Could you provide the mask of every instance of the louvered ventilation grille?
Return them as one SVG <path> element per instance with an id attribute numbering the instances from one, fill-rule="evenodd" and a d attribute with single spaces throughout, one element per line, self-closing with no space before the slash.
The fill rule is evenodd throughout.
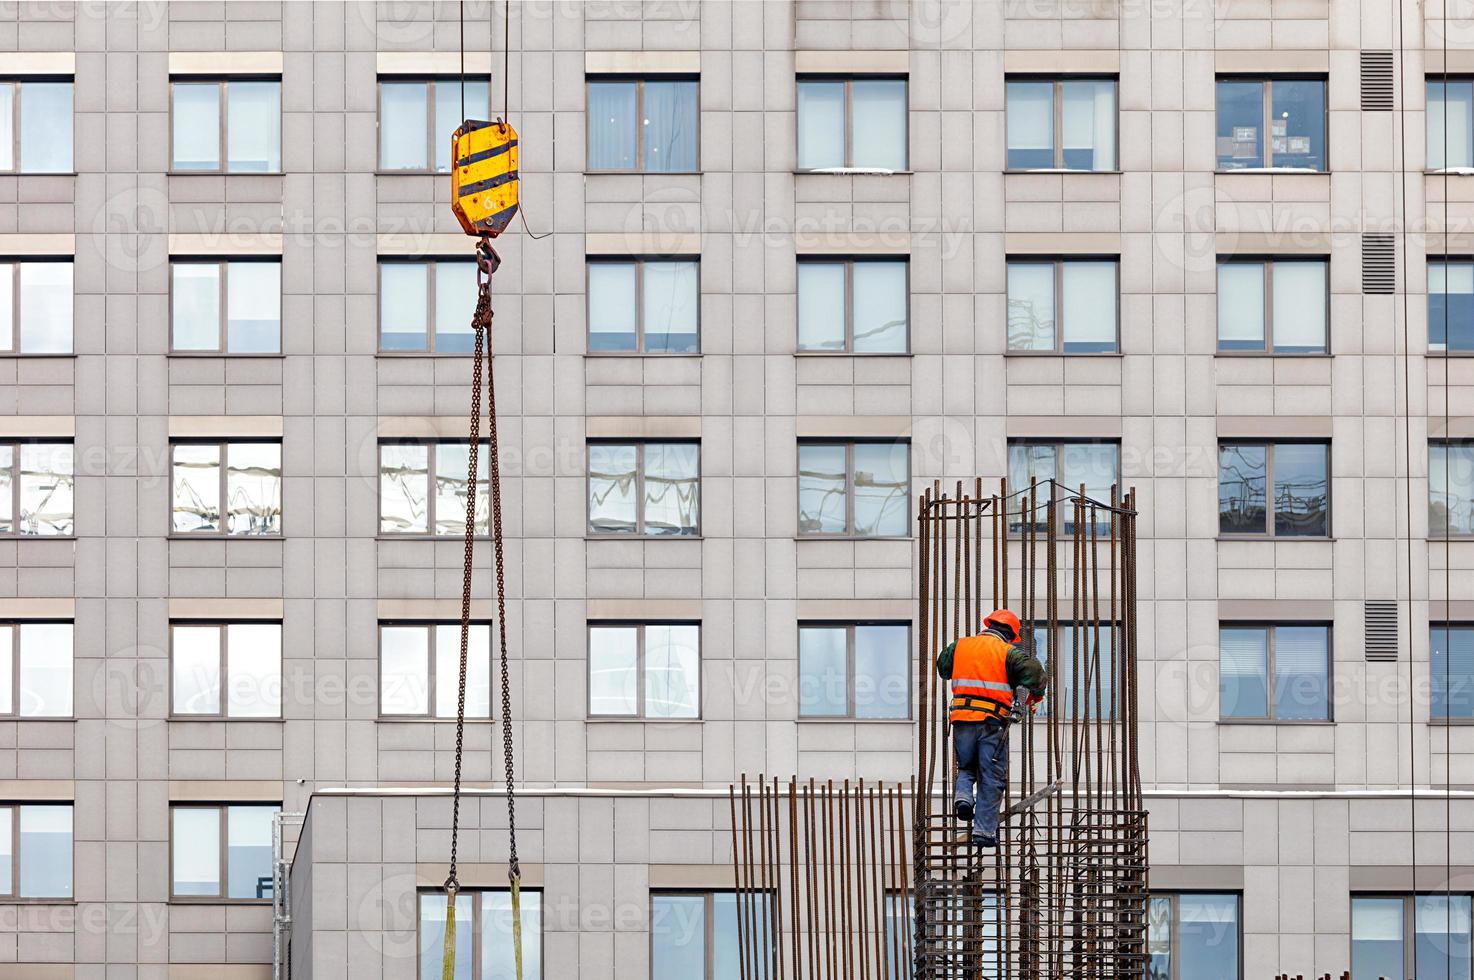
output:
<path id="1" fill-rule="evenodd" d="M 1395 292 L 1395 238 L 1393 234 L 1379 233 L 1369 233 L 1362 236 L 1362 268 L 1363 292 L 1367 294 L 1391 294 Z"/>
<path id="2" fill-rule="evenodd" d="M 1361 62 L 1361 107 L 1363 111 L 1389 111 L 1393 110 L 1394 86 L 1394 72 L 1393 53 L 1389 51 L 1363 51 L 1360 56 Z"/>
<path id="3" fill-rule="evenodd" d="M 1364 602 L 1365 655 L 1367 661 L 1394 661 L 1398 659 L 1398 602 L 1385 600 L 1369 600 Z"/>

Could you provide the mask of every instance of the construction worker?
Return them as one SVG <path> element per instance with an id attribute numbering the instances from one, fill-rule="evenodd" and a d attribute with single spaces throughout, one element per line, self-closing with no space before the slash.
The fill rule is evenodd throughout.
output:
<path id="1" fill-rule="evenodd" d="M 969 839 L 976 847 L 996 847 L 1000 802 L 1007 783 L 1008 765 L 1007 719 L 1013 705 L 1015 688 L 1027 688 L 1031 707 L 1043 699 L 1048 679 L 1038 658 L 1020 647 L 1021 622 L 1013 612 L 1000 608 L 985 618 L 983 633 L 962 638 L 947 646 L 937 657 L 938 674 L 951 682 L 951 721 L 958 768 L 955 792 L 954 814 L 959 820 L 972 823 Z"/>

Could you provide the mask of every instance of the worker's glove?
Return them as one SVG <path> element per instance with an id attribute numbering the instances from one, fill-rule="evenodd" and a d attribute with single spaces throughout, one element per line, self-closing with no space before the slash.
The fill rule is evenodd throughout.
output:
<path id="1" fill-rule="evenodd" d="M 1042 695 L 1034 695 L 1030 694 L 1026 700 L 1026 705 L 1031 713 L 1036 713 L 1039 705 L 1043 702 L 1044 698 Z"/>

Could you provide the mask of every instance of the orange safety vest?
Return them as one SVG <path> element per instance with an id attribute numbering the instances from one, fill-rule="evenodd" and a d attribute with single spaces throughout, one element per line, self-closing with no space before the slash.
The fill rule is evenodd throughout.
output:
<path id="1" fill-rule="evenodd" d="M 1013 691 L 1007 677 L 1007 656 L 1013 646 L 992 632 L 960 638 L 954 647 L 951 683 L 952 703 L 950 717 L 952 722 L 977 722 L 1006 717 L 1013 703 Z"/>

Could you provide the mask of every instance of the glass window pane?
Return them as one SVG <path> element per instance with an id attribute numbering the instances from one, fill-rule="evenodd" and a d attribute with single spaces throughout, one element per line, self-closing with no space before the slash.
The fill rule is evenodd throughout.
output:
<path id="1" fill-rule="evenodd" d="M 15 265 L 8 263 L 0 263 L 0 351 L 9 351 L 13 349 L 14 339 L 14 307 Z M 0 92 L 6 91 L 5 86 L 0 82 Z"/>
<path id="2" fill-rule="evenodd" d="M 426 715 L 429 711 L 429 630 L 422 626 L 383 626 L 380 630 L 380 713 L 384 715 Z"/>
<path id="3" fill-rule="evenodd" d="M 173 263 L 172 268 L 172 341 L 174 349 L 184 351 L 195 350 L 214 351 L 220 349 L 220 265 L 213 263 Z"/>
<path id="4" fill-rule="evenodd" d="M 439 353 L 474 353 L 474 331 L 471 325 L 478 294 L 474 262 L 438 261 L 435 268 L 435 350 Z"/>
<path id="5" fill-rule="evenodd" d="M 798 345 L 799 350 L 820 350 L 843 351 L 846 343 L 845 332 L 846 301 L 845 290 L 845 264 L 841 262 L 804 262 L 798 263 L 797 291 Z"/>
<path id="6" fill-rule="evenodd" d="M 1217 289 L 1217 311 L 1218 349 L 1228 351 L 1250 350 L 1263 351 L 1265 346 L 1265 265 L 1261 262 L 1228 262 L 1218 264 Z"/>
<path id="7" fill-rule="evenodd" d="M 679 261 L 645 262 L 643 268 L 643 323 L 645 350 L 650 353 L 693 353 L 698 351 L 698 324 L 699 298 L 698 291 L 699 265 L 695 262 Z"/>
<path id="8" fill-rule="evenodd" d="M 1093 502 L 1110 505 L 1112 484 L 1120 484 L 1120 446 L 1115 443 L 1064 443 L 1058 449 L 1059 482 L 1078 493 L 1078 489 L 1083 483 L 1086 497 Z M 1066 504 L 1066 513 L 1062 515 L 1062 526 L 1067 533 L 1074 533 L 1073 504 Z M 1103 510 L 1097 510 L 1095 516 L 1097 527 L 1101 532 L 1109 533 L 1109 514 Z M 1037 498 L 1040 507 L 1044 507 L 1045 495 L 1041 490 Z M 1089 520 L 1088 506 L 1085 520 Z"/>
<path id="9" fill-rule="evenodd" d="M 644 446 L 644 491 L 643 510 L 646 535 L 695 535 L 699 528 L 699 446 L 694 443 L 649 443 Z"/>
<path id="10" fill-rule="evenodd" d="M 381 348 L 385 350 L 427 350 L 428 284 L 428 266 L 423 263 L 408 263 L 395 262 L 380 264 L 380 312 Z"/>
<path id="11" fill-rule="evenodd" d="M 30 173 L 41 172 L 65 173 L 73 170 L 73 83 L 68 82 L 22 82 L 21 87 L 21 171 Z"/>
<path id="12" fill-rule="evenodd" d="M 1013 350 L 1053 350 L 1055 346 L 1054 267 L 1052 263 L 1031 263 L 1009 262 L 1007 266 L 1007 303 L 1008 349 Z"/>
<path id="13" fill-rule="evenodd" d="M 757 949 L 767 949 L 778 940 L 770 935 L 773 914 L 767 908 L 767 895 L 757 894 L 750 896 L 750 917 L 746 926 L 739 926 L 737 897 L 734 892 L 715 892 L 712 896 L 712 980 L 743 980 L 742 957 L 738 940 L 745 935 L 747 943 L 756 943 Z M 765 980 L 771 973 L 766 964 L 756 973 L 760 980 Z"/>
<path id="14" fill-rule="evenodd" d="M 1429 517 L 1430 535 L 1474 535 L 1474 445 L 1435 443 L 1429 446 Z"/>
<path id="15" fill-rule="evenodd" d="M 905 536 L 909 534 L 909 442 L 859 443 L 854 446 L 854 533 L 863 536 Z"/>
<path id="16" fill-rule="evenodd" d="M 1360 897 L 1354 896 L 1351 901 L 1352 974 L 1355 980 L 1370 980 L 1383 977 L 1401 977 L 1405 975 L 1404 933 L 1405 903 L 1401 897 Z"/>
<path id="17" fill-rule="evenodd" d="M 435 534 L 447 536 L 464 535 L 466 516 L 466 487 L 469 474 L 469 443 L 437 443 L 435 447 Z M 478 455 L 478 464 L 474 534 L 489 535 L 489 445 L 482 441 Z"/>
<path id="18" fill-rule="evenodd" d="M 1271 134 L 1272 163 L 1273 167 L 1300 168 L 1321 171 L 1326 170 L 1325 153 L 1325 82 L 1321 80 L 1276 79 L 1271 84 Z"/>
<path id="19" fill-rule="evenodd" d="M 671 81 L 645 81 L 644 86 L 644 117 L 640 128 L 643 134 L 644 170 L 648 172 L 693 172 L 697 170 L 698 142 L 698 113 L 697 82 L 685 80 Z"/>
<path id="20" fill-rule="evenodd" d="M 1275 678 L 1275 715 L 1278 720 L 1325 720 L 1329 719 L 1328 686 L 1328 632 L 1325 626 L 1281 626 L 1275 628 L 1274 642 Z"/>
<path id="21" fill-rule="evenodd" d="M 420 905 L 420 951 L 419 976 L 429 978 L 443 978 L 443 970 L 448 899 L 443 892 L 427 892 L 419 895 Z M 464 891 L 457 895 L 455 910 L 457 933 L 454 974 L 455 980 L 472 980 L 474 943 L 470 940 L 473 935 L 473 893 Z"/>
<path id="22" fill-rule="evenodd" d="M 281 141 L 280 82 L 273 80 L 229 82 L 227 90 L 228 114 L 227 129 L 228 170 L 236 172 L 273 173 L 281 171 Z"/>
<path id="23" fill-rule="evenodd" d="M 273 818 L 279 808 L 275 806 L 229 806 L 227 813 L 227 867 L 228 897 L 239 899 L 270 899 L 272 895 L 272 854 Z"/>
<path id="24" fill-rule="evenodd" d="M 425 445 L 384 443 L 380 447 L 380 533 L 424 533 L 428 531 L 429 447 Z"/>
<path id="25" fill-rule="evenodd" d="M 466 718 L 490 718 L 490 680 L 491 662 L 490 625 L 483 623 L 472 623 L 469 630 L 468 641 L 466 687 Z M 435 627 L 436 659 L 436 715 L 443 718 L 456 718 L 459 685 L 460 628 L 458 624 L 440 624 Z"/>
<path id="26" fill-rule="evenodd" d="M 70 535 L 74 529 L 74 449 L 71 443 L 24 443 L 19 446 L 20 478 L 20 533 L 39 536 Z"/>
<path id="27" fill-rule="evenodd" d="M 1431 718 L 1474 719 L 1474 628 L 1433 624 L 1430 633 L 1431 662 L 1430 673 L 1432 682 L 1431 701 Z"/>
<path id="28" fill-rule="evenodd" d="M 73 349 L 73 264 L 69 261 L 56 262 L 29 262 L 20 264 L 20 351 L 28 353 L 70 353 Z"/>
<path id="29" fill-rule="evenodd" d="M 799 629 L 799 713 L 801 717 L 846 717 L 849 711 L 848 702 L 847 629 L 837 626 L 806 626 Z"/>
<path id="30" fill-rule="evenodd" d="M 633 626 L 602 626 L 589 628 L 589 710 L 591 715 L 635 716 L 638 712 L 638 629 Z"/>
<path id="31" fill-rule="evenodd" d="M 1467 980 L 1471 976 L 1470 961 L 1471 901 L 1470 895 L 1419 895 L 1414 898 L 1414 943 L 1413 958 L 1418 967 L 1419 980 L 1426 975 L 1434 980 Z"/>
<path id="32" fill-rule="evenodd" d="M 173 169 L 177 171 L 216 170 L 220 169 L 220 82 L 191 83 L 175 82 L 173 86 Z"/>
<path id="33" fill-rule="evenodd" d="M 1429 346 L 1432 351 L 1452 350 L 1462 352 L 1474 351 L 1474 263 L 1438 261 L 1430 257 L 1428 265 L 1428 314 Z"/>
<path id="34" fill-rule="evenodd" d="M 853 263 L 853 287 L 854 351 L 862 353 L 903 353 L 907 350 L 908 281 L 908 263 L 892 261 L 865 261 Z"/>
<path id="35" fill-rule="evenodd" d="M 1238 898 L 1233 895 L 1183 894 L 1178 896 L 1179 918 L 1179 976 L 1184 977 L 1235 980 L 1240 976 L 1238 958 L 1239 943 Z"/>
<path id="36" fill-rule="evenodd" d="M 799 533 L 804 534 L 843 534 L 847 528 L 847 504 L 846 487 L 847 471 L 846 448 L 842 445 L 817 445 L 807 444 L 799 446 Z"/>
<path id="37" fill-rule="evenodd" d="M 1220 534 L 1242 533 L 1263 534 L 1268 532 L 1266 506 L 1267 451 L 1263 445 L 1224 445 L 1220 447 L 1219 486 L 1219 516 Z"/>
<path id="38" fill-rule="evenodd" d="M 218 714 L 221 709 L 220 646 L 222 629 L 217 626 L 193 626 L 179 625 L 172 628 L 172 711 L 176 714 Z"/>
<path id="39" fill-rule="evenodd" d="M 1222 170 L 1260 168 L 1265 166 L 1263 145 L 1264 83 L 1257 81 L 1242 81 L 1220 80 L 1216 86 L 1216 137 L 1217 169 Z"/>
<path id="40" fill-rule="evenodd" d="M 1063 349 L 1067 353 L 1087 353 L 1112 352 L 1116 350 L 1118 286 L 1116 262 L 1070 261 L 1062 265 L 1062 306 L 1064 333 Z"/>
<path id="41" fill-rule="evenodd" d="M 1284 443 L 1274 447 L 1274 475 L 1273 479 L 1275 534 L 1281 536 L 1325 536 L 1329 534 L 1328 516 L 1329 494 L 1328 471 L 1328 447 L 1324 444 Z"/>
<path id="42" fill-rule="evenodd" d="M 1057 446 L 1050 444 L 1012 443 L 1009 447 L 1009 462 L 1008 485 L 1011 498 L 1008 505 L 1011 519 L 1010 530 L 1018 530 L 1024 526 L 1026 513 L 1032 505 L 1037 509 L 1032 516 L 1035 526 L 1045 527 L 1047 519 L 1047 506 L 1053 491 L 1048 481 L 1055 479 L 1058 460 Z M 1036 484 L 1035 493 L 1031 496 L 1028 489 Z"/>
<path id="43" fill-rule="evenodd" d="M 281 315 L 280 262 L 230 262 L 228 268 L 228 315 L 227 348 L 231 353 L 277 353 L 281 351 L 280 323 Z"/>
<path id="44" fill-rule="evenodd" d="M 172 893 L 179 896 L 219 896 L 222 892 L 220 876 L 220 811 L 214 807 L 177 807 L 172 809 L 171 843 L 173 876 Z"/>
<path id="45" fill-rule="evenodd" d="M 855 629 L 855 717 L 862 719 L 900 719 L 910 717 L 909 661 L 909 628 L 904 625 L 857 625 Z"/>
<path id="46" fill-rule="evenodd" d="M 589 170 L 633 170 L 637 166 L 636 153 L 637 126 L 636 121 L 636 83 L 632 81 L 598 81 L 588 83 L 588 119 L 587 166 Z"/>
<path id="47" fill-rule="evenodd" d="M 1006 87 L 1007 169 L 1054 169 L 1054 83 L 1050 81 L 1008 81 Z"/>
<path id="48" fill-rule="evenodd" d="M 1266 628 L 1242 627 L 1237 628 L 1225 627 L 1220 629 L 1220 660 L 1219 683 L 1220 716 L 1226 718 L 1268 718 L 1268 669 L 1267 654 L 1268 632 Z"/>
<path id="49" fill-rule="evenodd" d="M 1427 167 L 1432 170 L 1474 167 L 1474 82 L 1430 78 L 1427 82 Z"/>
<path id="50" fill-rule="evenodd" d="M 1066 80 L 1061 83 L 1062 97 L 1062 141 L 1064 167 L 1073 170 L 1108 171 L 1116 169 L 1116 83 L 1110 80 Z"/>
<path id="51" fill-rule="evenodd" d="M 70 717 L 73 711 L 73 626 L 69 623 L 23 623 L 18 628 L 20 663 L 20 684 L 18 713 L 24 717 Z"/>
<path id="52" fill-rule="evenodd" d="M 590 262 L 588 266 L 588 317 L 589 331 L 588 348 L 589 352 L 632 351 L 637 349 L 636 326 L 638 300 L 636 281 L 638 273 L 636 264 L 632 262 Z"/>
<path id="53" fill-rule="evenodd" d="M 68 898 L 72 896 L 73 864 L 72 830 L 73 808 L 69 805 L 30 805 L 20 807 L 20 897 L 53 897 Z"/>
<path id="54" fill-rule="evenodd" d="M 177 533 L 216 531 L 220 530 L 220 447 L 215 445 L 178 444 L 173 447 L 173 530 Z"/>
<path id="55" fill-rule="evenodd" d="M 282 713 L 282 670 L 281 625 L 274 623 L 238 623 L 227 626 L 228 644 L 227 683 L 228 713 L 231 717 L 278 718 Z"/>
<path id="56" fill-rule="evenodd" d="M 645 629 L 645 715 L 650 718 L 697 718 L 700 712 L 700 681 L 699 626 L 650 624 Z"/>
<path id="57" fill-rule="evenodd" d="M 0 531 L 10 533 L 14 528 L 12 509 L 14 469 L 16 446 L 0 446 Z"/>
<path id="58" fill-rule="evenodd" d="M 4 82 L 0 84 L 0 170 L 14 170 L 15 163 L 13 154 L 14 142 L 14 117 L 15 83 Z"/>
<path id="59" fill-rule="evenodd" d="M 1318 353 L 1327 350 L 1328 302 L 1327 266 L 1324 260 L 1275 262 L 1273 266 L 1273 312 L 1274 350 L 1280 353 Z"/>
<path id="60" fill-rule="evenodd" d="M 434 87 L 435 97 L 435 127 L 432 136 L 435 148 L 436 172 L 449 173 L 451 169 L 451 144 L 454 133 L 466 119 L 487 120 L 490 114 L 489 91 L 489 80 L 467 78 L 464 83 L 464 104 L 462 98 L 462 85 L 459 77 L 444 77 L 437 80 Z"/>
<path id="61" fill-rule="evenodd" d="M 250 535 L 281 534 L 281 445 L 276 443 L 230 443 L 227 448 L 226 492 L 228 497 L 228 533 Z"/>
<path id="62" fill-rule="evenodd" d="M 427 157 L 428 98 L 426 82 L 380 82 L 380 167 L 385 170 L 408 169 L 426 169 L 429 164 Z"/>
<path id="63" fill-rule="evenodd" d="M 1166 896 L 1151 896 L 1148 900 L 1147 967 L 1145 980 L 1172 980 L 1171 968 L 1172 936 L 1173 929 L 1172 900 Z"/>
<path id="64" fill-rule="evenodd" d="M 0 714 L 8 715 L 15 712 L 13 684 L 14 662 L 15 653 L 14 648 L 16 628 L 9 625 L 0 625 Z"/>
<path id="65" fill-rule="evenodd" d="M 636 503 L 636 468 L 637 447 L 629 444 L 596 444 L 589 445 L 589 529 L 591 533 L 633 533 L 637 530 Z"/>
<path id="66" fill-rule="evenodd" d="M 908 113 L 906 80 L 901 79 L 856 79 L 851 82 L 853 105 L 852 160 L 850 166 L 858 168 L 877 168 L 899 171 L 907 169 L 907 133 Z"/>
<path id="67" fill-rule="evenodd" d="M 482 920 L 481 924 L 482 980 L 508 980 L 517 976 L 511 898 L 509 891 L 482 892 Z M 542 905 L 540 892 L 523 889 L 520 893 L 520 919 L 522 942 L 522 980 L 541 980 L 543 974 L 541 958 L 542 946 Z"/>
<path id="68" fill-rule="evenodd" d="M 651 897 L 651 980 L 689 980 L 706 976 L 706 899 L 700 895 L 676 895 L 655 893 Z"/>
<path id="69" fill-rule="evenodd" d="M 845 84 L 841 81 L 800 80 L 797 86 L 798 168 L 802 170 L 845 167 Z"/>

